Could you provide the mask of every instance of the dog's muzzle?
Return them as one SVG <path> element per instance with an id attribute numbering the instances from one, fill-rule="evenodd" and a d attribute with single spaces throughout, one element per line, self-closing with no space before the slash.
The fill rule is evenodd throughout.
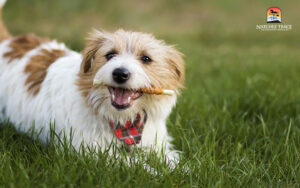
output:
<path id="1" fill-rule="evenodd" d="M 111 97 L 111 104 L 118 110 L 122 110 L 126 109 L 131 106 L 134 101 L 135 100 L 139 98 L 142 94 L 140 91 L 137 91 L 129 89 L 124 88 L 108 87 Z"/>

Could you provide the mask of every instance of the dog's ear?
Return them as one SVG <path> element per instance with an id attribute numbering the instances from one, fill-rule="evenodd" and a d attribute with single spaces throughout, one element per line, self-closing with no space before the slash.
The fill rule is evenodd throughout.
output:
<path id="1" fill-rule="evenodd" d="M 83 57 L 83 59 L 81 65 L 81 73 L 86 73 L 90 71 L 94 57 L 96 53 L 99 49 L 101 46 L 101 45 L 105 39 L 105 34 L 99 31 L 95 30 L 89 35 L 89 36 L 87 39 L 87 43 L 85 48 L 82 53 Z"/>
<path id="2" fill-rule="evenodd" d="M 185 71 L 184 66 L 185 68 L 185 63 L 183 59 L 183 54 L 175 49 L 173 46 L 169 46 L 169 49 L 166 51 L 168 52 L 167 59 L 168 64 L 171 65 L 171 69 L 175 76 L 178 81 L 178 86 L 182 88 L 183 86 L 184 88 L 185 75 Z"/>

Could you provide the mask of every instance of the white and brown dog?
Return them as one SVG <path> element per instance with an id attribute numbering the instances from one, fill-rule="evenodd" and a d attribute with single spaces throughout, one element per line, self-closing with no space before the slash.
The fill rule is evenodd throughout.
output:
<path id="1" fill-rule="evenodd" d="M 178 152 L 172 150 L 171 140 L 166 127 L 166 120 L 175 104 L 179 89 L 183 87 L 184 77 L 184 63 L 181 53 L 149 34 L 120 30 L 113 33 L 94 31 L 89 37 L 85 48 L 81 54 L 73 51 L 56 41 L 38 37 L 32 34 L 17 36 L 11 36 L 0 20 L 0 118 L 9 120 L 23 131 L 29 131 L 34 125 L 35 129 L 41 130 L 40 139 L 45 142 L 49 137 L 51 123 L 55 122 L 55 132 L 64 132 L 66 136 L 73 130 L 72 144 L 78 150 L 82 142 L 86 146 L 91 146 L 105 150 L 113 141 L 117 146 L 138 147 L 153 149 L 158 152 L 164 150 L 168 159 L 172 160 L 178 158 Z M 141 88 L 150 88 L 153 87 L 174 90 L 176 94 L 172 96 L 150 94 L 142 92 Z M 94 80 L 100 81 L 102 85 L 93 85 Z M 0 0 L 0 11 L 6 1 Z"/>

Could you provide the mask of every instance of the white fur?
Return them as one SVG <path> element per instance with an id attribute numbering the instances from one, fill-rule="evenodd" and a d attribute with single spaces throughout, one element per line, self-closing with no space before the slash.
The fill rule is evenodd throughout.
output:
<path id="1" fill-rule="evenodd" d="M 143 107 L 147 111 L 148 117 L 142 136 L 142 140 L 138 147 L 153 148 L 157 151 L 165 149 L 169 159 L 173 160 L 178 157 L 177 152 L 171 150 L 170 138 L 168 135 L 166 127 L 166 120 L 176 102 L 176 96 L 170 96 L 165 99 L 155 103 L 151 103 L 150 99 L 145 96 L 140 97 L 139 102 L 134 105 L 127 110 L 119 111 L 112 107 L 110 100 L 106 100 L 101 106 L 98 113 L 95 113 L 94 109 L 87 104 L 86 100 L 81 94 L 76 83 L 82 59 L 82 55 L 76 52 L 69 50 L 65 46 L 54 41 L 44 44 L 30 51 L 22 59 L 16 59 L 9 63 L 7 58 L 3 58 L 3 54 L 11 49 L 9 47 L 10 39 L 0 43 L 0 112 L 3 112 L 0 118 L 8 118 L 16 127 L 20 127 L 22 131 L 29 131 L 33 126 L 38 130 L 42 130 L 40 137 L 42 141 L 46 142 L 49 137 L 50 129 L 50 123 L 55 123 L 55 131 L 58 133 L 63 131 L 68 137 L 72 127 L 74 135 L 72 143 L 78 150 L 81 144 L 84 140 L 85 146 L 92 146 L 103 149 L 106 149 L 113 140 L 118 146 L 122 143 L 117 139 L 109 125 L 108 119 L 117 119 L 120 121 L 124 121 L 134 117 Z M 31 57 L 38 54 L 38 52 L 41 48 L 54 49 L 63 49 L 67 51 L 65 56 L 60 58 L 51 65 L 48 69 L 47 75 L 38 94 L 34 96 L 27 91 L 27 87 L 24 83 L 28 75 L 23 72 L 25 67 Z M 126 54 L 124 56 L 117 58 L 99 70 L 96 77 L 105 83 L 114 84 L 111 78 L 111 71 L 118 66 L 126 66 L 133 74 L 132 80 L 128 82 L 129 86 L 135 88 L 142 86 L 149 86 L 150 82 L 146 74 L 137 62 L 130 55 Z M 108 90 L 100 89 L 90 94 L 89 100 L 97 104 L 98 99 L 108 94 Z"/>
<path id="2" fill-rule="evenodd" d="M 2 8 L 6 2 L 6 0 L 0 0 L 0 8 Z"/>

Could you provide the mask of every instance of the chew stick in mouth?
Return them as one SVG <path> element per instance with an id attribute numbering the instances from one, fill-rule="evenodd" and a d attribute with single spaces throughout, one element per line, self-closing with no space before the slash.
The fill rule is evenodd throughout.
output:
<path id="1" fill-rule="evenodd" d="M 175 94 L 176 93 L 172 90 L 165 89 L 152 87 L 153 88 L 141 88 L 140 91 L 144 93 L 150 94 L 163 95 L 167 95 L 171 96 Z"/>
<path id="2" fill-rule="evenodd" d="M 149 94 L 162 95 L 167 95 L 171 96 L 175 94 L 176 93 L 172 90 L 159 88 L 153 87 L 151 88 L 145 88 L 137 89 L 141 92 Z M 96 86 L 106 86 L 100 81 L 95 79 L 93 82 L 93 85 Z"/>

